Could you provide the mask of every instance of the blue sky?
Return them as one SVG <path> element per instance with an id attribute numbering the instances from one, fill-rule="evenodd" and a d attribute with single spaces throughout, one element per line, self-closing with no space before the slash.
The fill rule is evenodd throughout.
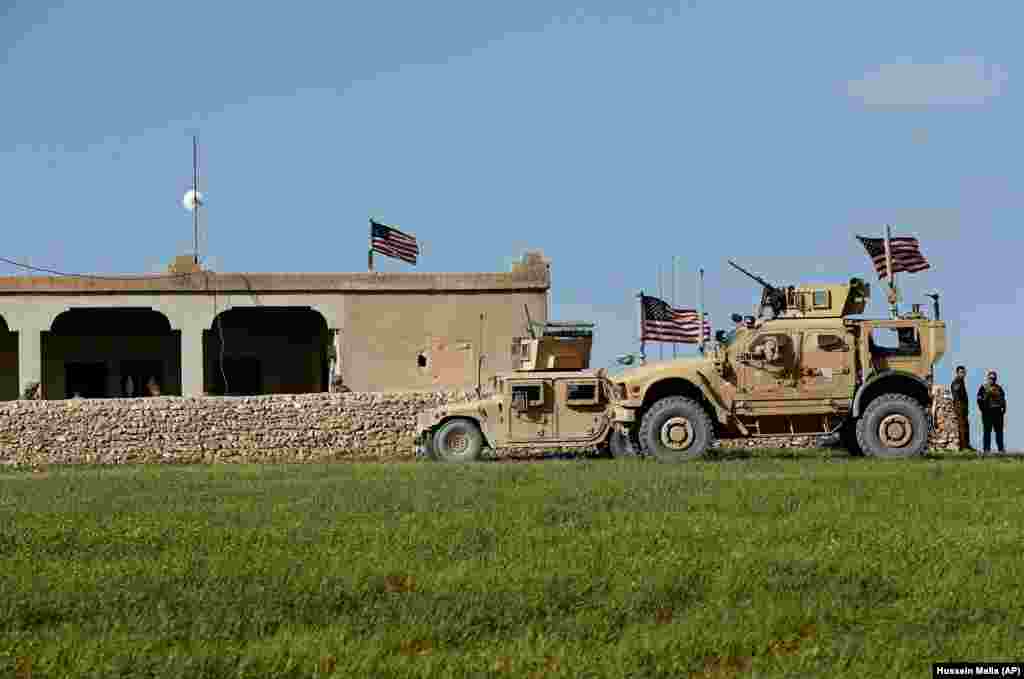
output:
<path id="1" fill-rule="evenodd" d="M 598 322 L 595 364 L 608 365 L 616 354 L 635 349 L 636 289 L 657 290 L 657 271 L 678 257 L 677 303 L 695 303 L 695 271 L 704 267 L 706 306 L 720 328 L 732 311 L 749 313 L 759 292 L 725 263 L 728 257 L 780 284 L 874 276 L 855 233 L 881 235 L 885 224 L 919 237 L 933 270 L 899 277 L 906 306 L 939 288 L 951 346 L 936 375 L 948 383 L 953 365 L 966 362 L 972 389 L 989 366 L 999 369 L 1010 400 L 1024 382 L 1016 351 L 1021 344 L 1020 217 L 1021 101 L 1011 84 L 1022 57 L 1020 4 L 947 2 L 763 3 L 701 0 L 483 3 L 468 1 L 256 4 L 252 3 L 56 3 L 0 0 L 0 88 L 4 112 L 0 135 L 0 175 L 7 226 L 1 256 L 73 273 L 162 271 L 173 255 L 191 250 L 191 220 L 179 201 L 191 178 L 191 133 L 200 134 L 207 204 L 201 249 L 209 265 L 221 271 L 365 271 L 368 215 L 411 232 L 427 243 L 419 270 L 456 271 L 504 270 L 526 249 L 539 248 L 553 261 L 552 315 Z M 876 281 L 869 316 L 886 315 L 883 293 Z M 377 259 L 379 271 L 407 270 L 405 263 Z M 3 263 L 0 274 L 23 273 Z"/>

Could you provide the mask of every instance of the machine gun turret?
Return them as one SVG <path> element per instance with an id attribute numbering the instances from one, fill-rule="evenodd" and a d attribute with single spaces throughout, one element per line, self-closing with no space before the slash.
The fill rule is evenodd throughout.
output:
<path id="1" fill-rule="evenodd" d="M 777 316 L 781 315 L 787 308 L 787 297 L 784 290 L 767 282 L 762 278 L 744 269 L 731 260 L 727 260 L 729 264 L 739 271 L 757 282 L 763 287 L 763 291 L 760 306 L 762 310 L 766 306 L 772 309 L 773 313 Z"/>

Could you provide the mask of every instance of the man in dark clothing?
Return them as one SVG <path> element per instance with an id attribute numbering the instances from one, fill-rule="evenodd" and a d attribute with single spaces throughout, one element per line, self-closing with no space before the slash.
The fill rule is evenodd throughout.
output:
<path id="1" fill-rule="evenodd" d="M 999 452 L 1005 452 L 1003 436 L 1004 422 L 1004 417 L 1006 409 L 1006 396 L 1005 391 L 1001 385 L 997 384 L 997 372 L 989 370 L 985 384 L 980 387 L 977 396 L 977 402 L 982 415 L 983 429 L 983 450 L 986 454 L 990 450 L 991 432 L 995 431 L 996 444 Z"/>
<path id="2" fill-rule="evenodd" d="M 956 368 L 956 375 L 950 388 L 958 425 L 958 450 L 963 451 L 974 450 L 970 445 L 969 428 L 969 404 L 965 382 L 966 368 L 961 365 Z"/>

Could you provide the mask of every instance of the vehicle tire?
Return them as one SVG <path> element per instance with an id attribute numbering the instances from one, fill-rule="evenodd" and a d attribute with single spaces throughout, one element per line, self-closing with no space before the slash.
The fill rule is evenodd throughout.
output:
<path id="1" fill-rule="evenodd" d="M 863 456 L 864 453 L 858 441 L 857 434 L 857 426 L 858 420 L 851 419 L 843 424 L 839 432 L 839 439 L 840 445 L 846 449 L 851 456 Z"/>
<path id="2" fill-rule="evenodd" d="M 634 458 L 638 457 L 638 452 L 629 439 L 627 434 L 614 428 L 609 436 L 608 449 L 612 457 L 616 459 Z"/>
<path id="3" fill-rule="evenodd" d="M 435 460 L 443 462 L 467 462 L 479 460 L 485 445 L 484 437 L 476 422 L 461 418 L 448 421 L 438 428 L 434 435 L 430 453 Z"/>
<path id="4" fill-rule="evenodd" d="M 657 461 L 665 463 L 677 463 L 697 458 L 703 455 L 711 444 L 713 437 L 713 427 L 710 419 L 702 407 L 691 399 L 679 396 L 663 398 L 654 404 L 643 417 L 639 433 L 639 439 L 643 452 L 654 457 Z"/>
<path id="5" fill-rule="evenodd" d="M 883 458 L 904 458 L 922 455 L 927 449 L 929 434 L 928 420 L 925 408 L 913 398 L 902 394 L 884 394 L 874 399 L 865 410 L 857 422 L 856 437 L 859 445 L 865 455 Z"/>

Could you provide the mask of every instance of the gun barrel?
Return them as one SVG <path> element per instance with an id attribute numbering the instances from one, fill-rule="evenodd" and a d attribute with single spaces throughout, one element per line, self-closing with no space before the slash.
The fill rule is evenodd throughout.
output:
<path id="1" fill-rule="evenodd" d="M 762 278 L 746 270 L 731 260 L 728 260 L 728 263 L 741 272 L 762 285 L 766 288 L 771 289 L 775 289 L 776 287 L 766 281 Z"/>

